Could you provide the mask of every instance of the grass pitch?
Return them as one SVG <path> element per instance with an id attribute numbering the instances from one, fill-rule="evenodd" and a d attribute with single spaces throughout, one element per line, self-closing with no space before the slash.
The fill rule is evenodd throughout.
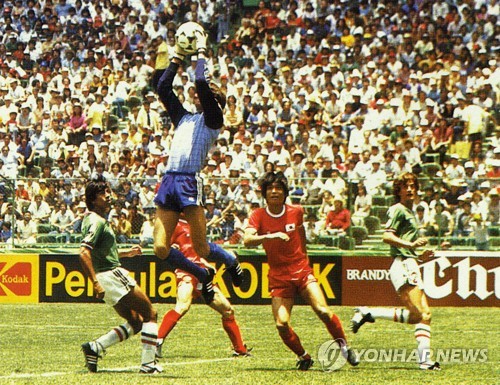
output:
<path id="1" fill-rule="evenodd" d="M 485 362 L 442 362 L 443 371 L 437 372 L 425 372 L 418 370 L 414 362 L 362 362 L 356 369 L 345 365 L 340 371 L 323 372 L 318 360 L 309 372 L 298 372 L 295 368 L 295 357 L 282 343 L 274 327 L 270 306 L 235 306 L 237 318 L 246 343 L 254 349 L 252 358 L 230 358 L 230 343 L 222 328 L 219 315 L 204 305 L 193 305 L 191 310 L 179 323 L 165 343 L 162 374 L 151 376 L 138 375 L 141 350 L 138 336 L 108 349 L 106 356 L 99 363 L 99 374 L 86 373 L 80 348 L 81 343 L 94 339 L 123 321 L 107 305 L 73 304 L 40 304 L 36 305 L 0 305 L 0 384 L 105 384 L 130 385 L 145 384 L 338 384 L 399 384 L 404 385 L 419 384 L 498 384 L 500 376 L 500 338 L 498 324 L 500 313 L 499 308 L 433 308 L 432 345 L 436 348 L 487 349 Z M 357 349 L 413 349 L 415 345 L 412 326 L 379 321 L 363 327 L 355 336 L 348 332 L 351 345 Z M 316 358 L 319 346 L 329 339 L 326 330 L 308 306 L 296 306 L 293 311 L 292 322 L 306 349 Z M 337 306 L 336 310 L 346 329 L 353 309 Z M 173 305 L 155 305 L 161 318 Z"/>

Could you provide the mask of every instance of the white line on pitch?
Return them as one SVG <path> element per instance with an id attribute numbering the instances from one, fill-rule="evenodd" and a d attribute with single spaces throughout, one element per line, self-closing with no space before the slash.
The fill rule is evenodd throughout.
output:
<path id="1" fill-rule="evenodd" d="M 32 373 L 14 373 L 10 375 L 0 376 L 0 379 L 8 379 L 23 378 L 44 377 L 52 377 L 66 375 L 71 373 L 67 372 L 48 372 L 46 373 L 38 373 L 40 374 Z"/>
<path id="2" fill-rule="evenodd" d="M 69 375 L 74 375 L 74 372 L 48 372 L 46 373 L 15 373 L 8 375 L 0 376 L 0 380 L 3 379 L 19 379 L 26 378 L 47 377 L 51 377 Z M 162 364 L 163 367 L 176 366 L 189 365 L 200 364 L 225 361 L 234 360 L 236 358 L 220 358 L 218 359 L 209 359 L 192 361 L 180 362 L 175 362 Z M 128 372 L 132 371 L 139 370 L 139 366 L 129 366 L 131 367 L 114 368 L 110 368 L 99 370 L 101 372 Z"/>

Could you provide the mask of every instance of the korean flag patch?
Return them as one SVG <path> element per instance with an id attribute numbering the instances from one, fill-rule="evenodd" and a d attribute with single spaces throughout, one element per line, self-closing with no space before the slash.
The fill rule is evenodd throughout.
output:
<path id="1" fill-rule="evenodd" d="M 286 224 L 285 226 L 285 230 L 286 232 L 290 232 L 294 230 L 295 230 L 295 224 L 293 223 L 289 224 Z"/>

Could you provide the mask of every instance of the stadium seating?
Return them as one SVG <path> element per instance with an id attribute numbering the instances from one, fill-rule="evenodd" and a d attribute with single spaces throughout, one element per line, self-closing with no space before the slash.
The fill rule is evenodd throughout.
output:
<path id="1" fill-rule="evenodd" d="M 422 166 L 422 170 L 425 175 L 431 178 L 437 177 L 436 176 L 437 172 L 440 171 L 441 171 L 442 168 L 440 164 L 438 163 L 424 163 Z"/>
<path id="2" fill-rule="evenodd" d="M 361 245 L 363 241 L 364 240 L 368 238 L 368 232 L 365 226 L 351 226 L 348 231 L 350 235 L 355 241 L 355 245 Z"/>
<path id="3" fill-rule="evenodd" d="M 52 231 L 55 230 L 55 227 L 50 224 L 40 223 L 38 224 L 37 225 L 37 230 L 38 234 L 47 234 Z"/>
<path id="4" fill-rule="evenodd" d="M 379 218 L 375 216 L 369 216 L 364 219 L 364 222 L 367 229 L 369 235 L 371 235 L 375 234 L 376 230 L 380 230 L 381 223 Z"/>
<path id="5" fill-rule="evenodd" d="M 385 223 L 387 220 L 387 214 L 388 206 L 372 206 L 371 213 L 372 211 L 373 216 L 376 216 L 382 222 L 380 223 Z"/>

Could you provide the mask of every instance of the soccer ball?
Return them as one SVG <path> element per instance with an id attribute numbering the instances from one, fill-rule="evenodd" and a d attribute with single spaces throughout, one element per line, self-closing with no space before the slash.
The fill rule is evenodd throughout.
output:
<path id="1" fill-rule="evenodd" d="M 191 54 L 195 53 L 197 49 L 196 31 L 200 31 L 201 33 L 205 33 L 205 32 L 202 26 L 195 22 L 190 21 L 182 24 L 178 29 L 175 35 L 176 43 L 179 47 L 183 49 L 186 53 Z"/>

